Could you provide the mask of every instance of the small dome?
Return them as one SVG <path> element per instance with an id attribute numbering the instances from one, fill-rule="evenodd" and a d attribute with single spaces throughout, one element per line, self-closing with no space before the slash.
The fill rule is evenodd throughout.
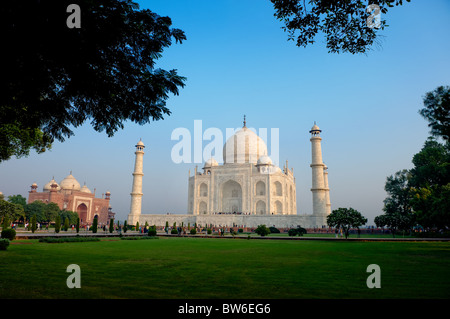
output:
<path id="1" fill-rule="evenodd" d="M 208 167 L 218 166 L 219 165 L 217 161 L 213 158 L 210 159 L 206 161 L 204 166 L 205 168 Z"/>
<path id="2" fill-rule="evenodd" d="M 142 141 L 141 139 L 137 144 L 136 146 L 145 146 L 143 142 Z"/>
<path id="3" fill-rule="evenodd" d="M 45 192 L 50 192 L 51 188 L 52 183 L 57 185 L 57 190 L 58 192 L 61 188 L 59 184 L 53 179 L 55 178 L 52 178 L 52 180 L 46 184 L 44 185 L 43 190 Z M 37 186 L 35 182 L 32 186 Z"/>
<path id="4" fill-rule="evenodd" d="M 257 165 L 271 165 L 272 163 L 272 161 L 269 156 L 265 155 L 264 155 L 260 157 L 257 162 Z"/>
<path id="5" fill-rule="evenodd" d="M 61 189 L 70 190 L 74 190 L 78 191 L 82 188 L 81 187 L 79 183 L 72 175 L 73 174 L 70 174 L 62 180 L 60 184 Z"/>
<path id="6" fill-rule="evenodd" d="M 82 188 L 81 187 L 80 192 L 88 193 L 92 193 L 88 187 L 87 187 L 85 183 Z"/>

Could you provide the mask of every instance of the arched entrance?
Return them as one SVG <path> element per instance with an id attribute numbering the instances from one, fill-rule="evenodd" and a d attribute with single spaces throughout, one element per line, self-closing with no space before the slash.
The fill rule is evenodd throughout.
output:
<path id="1" fill-rule="evenodd" d="M 232 180 L 230 180 L 222 184 L 221 191 L 221 212 L 227 213 L 242 212 L 242 189 L 240 184 Z"/>
<path id="2" fill-rule="evenodd" d="M 266 205 L 264 201 L 260 200 L 256 203 L 256 214 L 260 215 L 264 215 L 266 212 Z"/>
<path id="3" fill-rule="evenodd" d="M 87 206 L 83 203 L 77 207 L 77 211 L 76 211 L 80 219 L 80 224 L 86 224 L 88 222 L 87 219 Z"/>
<path id="4" fill-rule="evenodd" d="M 203 201 L 202 200 L 199 204 L 199 214 L 207 214 L 207 204 Z"/>

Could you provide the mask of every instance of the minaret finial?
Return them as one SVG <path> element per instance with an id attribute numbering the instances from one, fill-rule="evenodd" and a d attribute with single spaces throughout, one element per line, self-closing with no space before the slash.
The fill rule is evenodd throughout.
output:
<path id="1" fill-rule="evenodd" d="M 244 122 L 243 120 L 244 126 L 242 127 L 246 127 L 246 115 L 244 115 Z"/>

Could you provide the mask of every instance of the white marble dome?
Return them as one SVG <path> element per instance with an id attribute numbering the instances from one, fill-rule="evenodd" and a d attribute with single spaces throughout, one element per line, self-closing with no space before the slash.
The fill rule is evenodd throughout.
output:
<path id="1" fill-rule="evenodd" d="M 256 164 L 258 159 L 263 155 L 268 155 L 267 147 L 264 141 L 254 132 L 250 129 L 245 126 L 228 139 L 223 148 L 223 156 L 224 164 L 235 163 L 251 163 Z"/>
<path id="2" fill-rule="evenodd" d="M 74 178 L 72 174 L 69 174 L 68 176 L 63 179 L 60 183 L 60 185 L 61 189 L 68 190 L 74 190 L 79 191 L 81 188 L 80 183 Z"/>
<path id="3" fill-rule="evenodd" d="M 55 178 L 52 178 L 52 180 L 48 182 L 48 183 L 44 185 L 43 190 L 45 192 L 50 192 L 51 188 L 52 183 L 57 185 L 57 190 L 58 192 L 61 188 L 59 184 L 53 179 Z M 33 186 L 35 185 L 34 183 Z"/>

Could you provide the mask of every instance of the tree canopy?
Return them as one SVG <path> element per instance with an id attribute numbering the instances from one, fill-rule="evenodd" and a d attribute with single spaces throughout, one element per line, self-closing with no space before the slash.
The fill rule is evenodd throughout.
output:
<path id="1" fill-rule="evenodd" d="M 446 141 L 450 141 L 450 86 L 439 86 L 434 90 L 425 94 L 424 101 L 424 109 L 419 110 L 419 114 L 423 116 L 429 123 L 428 125 L 431 129 L 431 134 L 436 137 L 441 137 Z"/>
<path id="2" fill-rule="evenodd" d="M 366 224 L 368 220 L 358 211 L 352 208 L 338 208 L 337 210 L 333 210 L 331 214 L 327 216 L 327 223 L 330 227 L 341 228 L 345 234 L 345 238 L 348 238 L 350 229 L 353 228 L 358 228 Z"/>
<path id="3" fill-rule="evenodd" d="M 162 56 L 163 50 L 174 43 L 182 43 L 186 38 L 184 31 L 173 27 L 170 17 L 163 17 L 147 9 L 140 10 L 139 5 L 129 0 L 80 0 L 76 2 L 80 6 L 81 18 L 80 28 L 69 28 L 67 22 L 70 13 L 66 11 L 72 0 L 33 0 L 29 1 L 7 1 L 0 6 L 0 27 L 2 34 L 4 64 L 0 76 L 2 91 L 0 98 L 0 161 L 8 160 L 13 155 L 17 157 L 28 155 L 31 148 L 40 153 L 48 149 L 55 140 L 62 141 L 74 134 L 73 129 L 88 121 L 97 132 L 106 131 L 109 138 L 118 130 L 124 128 L 124 121 L 132 121 L 141 125 L 164 118 L 171 113 L 166 104 L 170 94 L 179 95 L 179 89 L 184 87 L 186 78 L 178 74 L 176 69 L 166 70 L 156 67 L 156 61 Z"/>
<path id="4" fill-rule="evenodd" d="M 389 195 L 384 202 L 384 208 L 385 214 L 376 217 L 375 222 L 379 227 L 388 226 L 394 233 L 397 229 L 402 230 L 411 229 L 416 223 L 426 230 L 433 230 L 444 231 L 450 229 L 450 143 L 449 139 L 450 131 L 450 87 L 441 86 L 424 96 L 424 108 L 418 112 L 429 121 L 432 136 L 427 139 L 422 148 L 412 159 L 413 167 L 409 170 L 403 170 L 387 178 L 385 189 Z M 441 137 L 445 143 L 437 142 L 436 137 Z"/>
<path id="5" fill-rule="evenodd" d="M 403 0 L 380 0 L 376 1 L 362 0 L 311 0 L 307 1 L 303 0 L 271 0 L 275 10 L 275 17 L 284 23 L 283 30 L 288 32 L 288 40 L 296 41 L 296 46 L 303 47 L 315 43 L 316 36 L 320 33 L 325 33 L 327 49 L 331 53 L 335 53 L 348 52 L 353 54 L 364 53 L 372 48 L 371 46 L 380 42 L 377 38 L 377 32 L 388 26 L 385 19 L 381 15 L 378 27 L 369 27 L 366 21 L 371 18 L 373 9 L 368 8 L 369 4 L 374 4 L 378 6 L 380 10 L 379 14 L 386 14 L 391 7 L 402 5 Z"/>

